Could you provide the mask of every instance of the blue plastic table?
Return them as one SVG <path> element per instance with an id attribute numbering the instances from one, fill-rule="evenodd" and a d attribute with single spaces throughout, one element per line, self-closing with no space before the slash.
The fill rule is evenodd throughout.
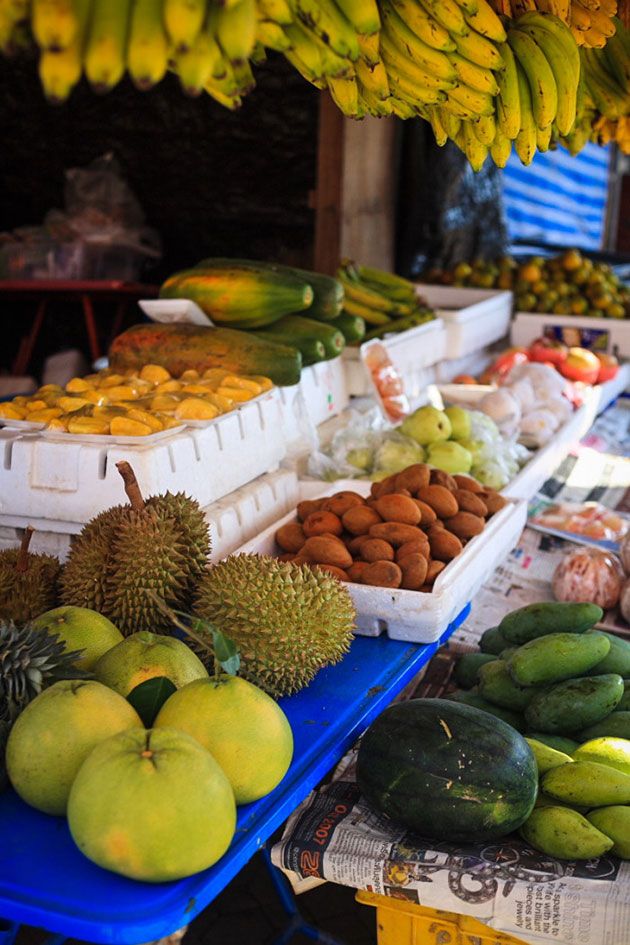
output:
<path id="1" fill-rule="evenodd" d="M 133 945 L 163 937 L 187 924 L 216 897 L 341 757 L 371 722 L 413 678 L 441 644 L 468 615 L 469 605 L 445 632 L 439 643 L 424 646 L 393 641 L 387 638 L 354 638 L 349 654 L 338 665 L 322 670 L 307 689 L 280 701 L 294 732 L 295 752 L 291 768 L 277 789 L 260 801 L 240 807 L 236 834 L 228 852 L 213 868 L 176 883 L 148 884 L 124 879 L 94 865 L 82 856 L 72 841 L 65 820 L 42 814 L 24 805 L 12 790 L 0 795 L 0 938 L 2 942 L 2 919 L 27 924 L 65 935 L 94 942 Z"/>

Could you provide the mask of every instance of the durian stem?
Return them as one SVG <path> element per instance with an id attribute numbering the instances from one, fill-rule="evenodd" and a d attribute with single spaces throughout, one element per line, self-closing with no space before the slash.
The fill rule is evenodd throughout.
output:
<path id="1" fill-rule="evenodd" d="M 130 464 L 126 461 L 119 461 L 116 466 L 123 480 L 126 493 L 131 505 L 134 510 L 140 511 L 144 509 L 145 503 L 137 480 L 134 472 Z"/>
<path id="2" fill-rule="evenodd" d="M 27 571 L 29 567 L 29 561 L 28 550 L 34 530 L 31 526 L 27 526 L 22 539 L 16 565 L 16 571 L 19 573 L 23 573 Z"/>

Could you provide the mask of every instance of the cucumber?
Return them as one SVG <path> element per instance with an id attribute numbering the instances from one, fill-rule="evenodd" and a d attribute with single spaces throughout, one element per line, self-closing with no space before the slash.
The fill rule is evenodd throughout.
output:
<path id="1" fill-rule="evenodd" d="M 280 344 L 289 344 L 301 351 L 303 367 L 325 360 L 327 356 L 326 350 L 323 343 L 318 339 L 311 337 L 305 337 L 273 325 L 268 328 L 262 329 L 253 333 L 265 339 Z"/>
<path id="2" fill-rule="evenodd" d="M 275 335 L 279 339 L 282 332 L 283 343 L 298 346 L 298 339 L 305 339 L 316 340 L 322 343 L 325 349 L 325 360 L 338 356 L 345 346 L 345 338 L 341 332 L 328 324 L 304 317 L 295 315 L 283 317 L 272 326 Z M 265 330 L 258 333 L 261 337 L 265 336 Z"/>
<path id="3" fill-rule="evenodd" d="M 342 332 L 348 344 L 360 342 L 364 339 L 366 332 L 366 327 L 365 320 L 358 316 L 351 315 L 346 312 L 344 312 L 331 322 L 331 326 Z"/>

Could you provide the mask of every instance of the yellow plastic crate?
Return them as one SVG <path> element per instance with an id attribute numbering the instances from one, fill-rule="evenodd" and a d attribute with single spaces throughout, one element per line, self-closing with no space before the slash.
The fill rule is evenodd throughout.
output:
<path id="1" fill-rule="evenodd" d="M 459 914 L 434 909 L 424 906 L 364 891 L 357 891 L 356 898 L 359 903 L 376 907 L 377 913 L 377 937 L 378 945 L 447 945 L 527 945 L 522 940 L 495 930 L 473 918 Z"/>

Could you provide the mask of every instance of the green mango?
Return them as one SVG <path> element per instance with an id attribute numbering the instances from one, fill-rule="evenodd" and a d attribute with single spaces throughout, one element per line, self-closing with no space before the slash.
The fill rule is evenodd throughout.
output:
<path id="1" fill-rule="evenodd" d="M 478 672 L 479 682 L 479 694 L 488 701 L 503 708 L 518 711 L 524 710 L 529 703 L 533 695 L 533 690 L 526 690 L 516 685 L 511 677 L 506 662 L 497 659 L 481 667 Z"/>
<path id="2" fill-rule="evenodd" d="M 474 653 L 464 653 L 457 662 L 454 673 L 455 680 L 460 687 L 464 689 L 469 689 L 476 685 L 478 681 L 478 670 L 486 663 L 496 660 L 496 656 L 486 653 L 476 652 Z"/>
<path id="3" fill-rule="evenodd" d="M 566 804 L 556 799 L 549 797 L 539 790 L 536 802 L 534 807 L 565 807 L 585 815 L 589 812 L 590 808 L 586 806 L 582 806 L 571 804 Z"/>
<path id="4" fill-rule="evenodd" d="M 447 699 L 469 705 L 484 711 L 504 721 L 521 733 L 524 728 L 524 718 L 519 714 L 497 706 L 488 702 L 479 695 L 478 691 L 474 690 L 465 691 L 459 690 L 446 696 Z"/>
<path id="5" fill-rule="evenodd" d="M 535 809 L 520 829 L 521 835 L 526 842 L 536 849 L 550 856 L 571 860 L 586 860 L 599 857 L 612 848 L 614 842 L 578 812 L 569 808 L 549 806 Z"/>
<path id="6" fill-rule="evenodd" d="M 624 694 L 621 700 L 616 707 L 614 711 L 616 712 L 623 711 L 630 711 L 630 679 L 624 679 Z"/>
<path id="7" fill-rule="evenodd" d="M 589 631 L 589 635 L 597 633 L 606 637 L 609 641 L 611 645 L 609 650 L 600 663 L 596 664 L 590 671 L 590 675 L 597 675 L 609 673 L 615 673 L 625 677 L 630 677 L 630 643 L 619 637 L 603 631 Z"/>
<path id="8" fill-rule="evenodd" d="M 573 761 L 571 756 L 556 750 L 532 738 L 526 737 L 526 740 L 533 752 L 537 764 L 539 776 L 541 776 L 547 771 Z"/>
<path id="9" fill-rule="evenodd" d="M 496 626 L 485 631 L 482 635 L 479 642 L 480 649 L 483 653 L 487 653 L 497 655 L 508 645 L 506 640 Z"/>
<path id="10" fill-rule="evenodd" d="M 590 823 L 607 836 L 614 842 L 611 852 L 622 859 L 626 860 L 630 859 L 630 808 L 626 806 L 614 805 L 608 807 L 604 807 L 590 812 L 587 817 Z"/>
<path id="11" fill-rule="evenodd" d="M 524 687 L 548 684 L 582 676 L 603 659 L 610 649 L 611 644 L 606 635 L 595 632 L 582 634 L 556 633 L 536 638 L 518 648 L 510 657 L 507 664 L 511 677 L 517 685 Z"/>
<path id="12" fill-rule="evenodd" d="M 577 741 L 557 735 L 553 735 L 546 733 L 532 732 L 528 732 L 526 737 L 536 740 L 558 751 L 571 756 L 575 750 L 580 745 Z"/>
<path id="13" fill-rule="evenodd" d="M 589 726 L 579 733 L 576 737 L 581 743 L 596 738 L 606 736 L 616 737 L 626 739 L 630 739 L 630 711 L 615 711 L 599 722 Z"/>
<path id="14" fill-rule="evenodd" d="M 612 767 L 630 776 L 630 740 L 611 737 L 600 737 L 586 742 L 578 747 L 573 753 L 573 760 L 578 761 L 592 761 Z"/>
<path id="15" fill-rule="evenodd" d="M 630 804 L 630 776 L 611 767 L 592 761 L 577 761 L 550 770 L 541 777 L 541 787 L 545 794 L 569 804 L 585 805 L 592 808 L 620 804 Z"/>
<path id="16" fill-rule="evenodd" d="M 519 648 L 516 646 L 510 646 L 501 651 L 499 658 L 507 662 L 512 655 Z"/>
<path id="17" fill-rule="evenodd" d="M 523 644 L 533 639 L 552 633 L 582 633 L 600 621 L 603 616 L 603 610 L 596 605 L 589 603 L 557 602 L 542 602 L 528 605 L 506 615 L 497 628 L 509 644 Z"/>
<path id="18" fill-rule="evenodd" d="M 529 704 L 525 710 L 525 719 L 530 729 L 555 734 L 570 734 L 602 720 L 613 711 L 623 694 L 623 679 L 614 673 L 601 676 L 584 677 L 564 681 L 542 690 L 536 690 Z"/>

